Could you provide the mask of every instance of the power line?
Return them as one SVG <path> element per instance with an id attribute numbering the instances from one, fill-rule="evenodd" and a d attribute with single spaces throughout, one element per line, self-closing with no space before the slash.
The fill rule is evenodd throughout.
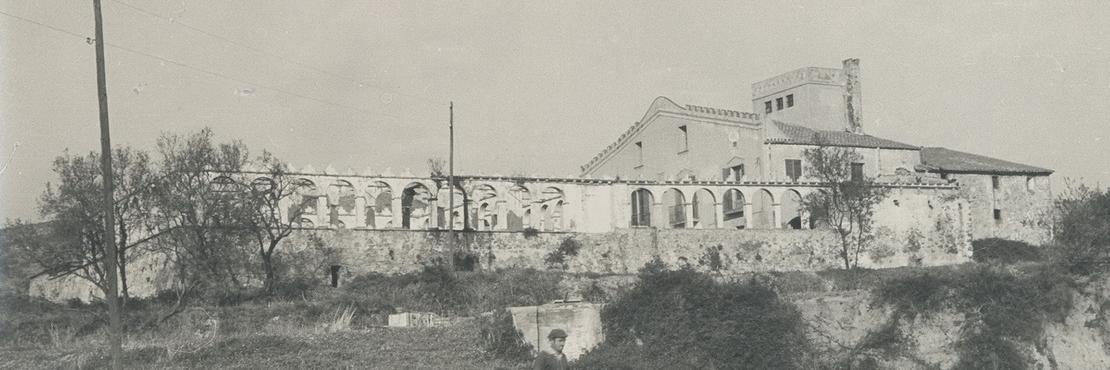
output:
<path id="1" fill-rule="evenodd" d="M 183 68 L 189 69 L 225 79 L 284 94 L 316 102 L 321 104 L 334 106 L 353 110 L 372 115 L 379 115 L 391 117 L 399 119 L 404 119 L 404 117 L 382 112 L 368 110 L 348 105 L 333 102 L 296 93 L 282 89 L 245 80 L 233 77 L 220 73 L 207 70 L 174 60 L 144 52 L 117 44 L 109 43 L 103 44 L 121 50 L 155 59 L 167 63 L 173 64 Z M 16 19 L 41 26 L 49 29 L 91 42 L 89 37 L 27 18 L 0 11 L 0 14 Z"/>
<path id="2" fill-rule="evenodd" d="M 243 43 L 228 38 L 202 29 L 188 24 L 144 9 L 134 5 L 117 0 L 108 0 L 144 14 L 160 19 L 169 23 L 179 25 L 194 31 L 258 53 L 273 57 L 294 65 L 337 79 L 349 82 L 359 86 L 367 86 L 391 93 L 416 99 L 432 105 L 441 106 L 446 103 L 422 96 L 413 94 L 402 93 L 384 86 L 372 84 L 332 72 L 295 60 L 284 57 L 278 54 Z"/>

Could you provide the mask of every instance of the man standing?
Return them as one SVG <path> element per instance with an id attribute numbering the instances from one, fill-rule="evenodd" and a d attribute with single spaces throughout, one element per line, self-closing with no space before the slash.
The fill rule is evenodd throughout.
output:
<path id="1" fill-rule="evenodd" d="M 564 370 L 569 369 L 568 363 L 566 357 L 563 353 L 563 349 L 565 345 L 567 336 L 566 332 L 561 329 L 554 329 L 547 335 L 551 348 L 552 352 L 540 351 L 535 359 L 534 370 Z"/>

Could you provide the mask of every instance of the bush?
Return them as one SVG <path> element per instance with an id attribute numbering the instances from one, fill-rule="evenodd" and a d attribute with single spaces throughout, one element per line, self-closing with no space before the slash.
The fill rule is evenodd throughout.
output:
<path id="1" fill-rule="evenodd" d="M 525 341 L 522 332 L 515 328 L 511 313 L 506 309 L 498 309 L 487 315 L 480 315 L 477 320 L 478 332 L 478 345 L 488 358 L 497 358 L 517 362 L 524 362 L 531 359 L 533 347 Z"/>
<path id="2" fill-rule="evenodd" d="M 565 269 L 567 268 L 567 263 L 568 258 L 577 256 L 582 244 L 572 237 L 567 237 L 562 241 L 557 249 L 546 255 L 545 262 L 549 267 Z"/>
<path id="3" fill-rule="evenodd" d="M 993 262 L 1007 264 L 1011 264 L 1019 262 L 1034 262 L 1043 260 L 1042 252 L 1039 247 L 1024 242 L 997 238 L 986 238 L 972 241 L 973 253 L 973 260 L 982 263 L 988 263 Z"/>
<path id="4" fill-rule="evenodd" d="M 374 273 L 356 277 L 342 288 L 333 299 L 341 299 L 350 304 L 354 304 L 365 312 L 385 312 L 393 310 L 435 312 L 444 315 L 468 316 L 510 306 L 523 306 L 541 304 L 560 297 L 559 283 L 563 277 L 560 273 L 534 270 L 505 270 L 494 272 L 455 272 L 445 267 L 427 267 L 422 272 L 390 276 Z"/>
<path id="5" fill-rule="evenodd" d="M 943 309 L 952 309 L 967 316 L 956 346 L 959 353 L 958 369 L 989 368 L 1025 369 L 1031 362 L 1031 358 L 1015 344 L 1020 343 L 1036 346 L 1043 342 L 1045 321 L 1062 322 L 1072 307 L 1072 280 L 1053 265 L 1037 266 L 1027 271 L 1015 271 L 980 264 L 972 269 L 940 277 L 926 272 L 888 281 L 873 290 L 873 304 L 886 304 L 894 307 L 894 325 L 900 318 L 936 312 Z"/>
<path id="6" fill-rule="evenodd" d="M 603 309 L 602 319 L 607 345 L 590 352 L 577 365 L 586 368 L 636 368 L 636 364 L 625 366 L 620 364 L 654 363 L 655 367 L 672 368 L 763 369 L 804 368 L 810 352 L 801 315 L 793 305 L 784 301 L 770 288 L 754 281 L 746 283 L 718 283 L 708 275 L 686 268 L 676 271 L 662 271 L 653 268 L 642 270 L 640 284 Z"/>
<path id="7" fill-rule="evenodd" d="M 1057 219 L 1055 221 L 1054 233 L 1057 245 L 1053 256 L 1073 273 L 1089 274 L 1101 271 L 1110 263 L 1110 188 L 1102 192 L 1083 186 L 1066 191 L 1066 195 L 1056 202 Z"/>

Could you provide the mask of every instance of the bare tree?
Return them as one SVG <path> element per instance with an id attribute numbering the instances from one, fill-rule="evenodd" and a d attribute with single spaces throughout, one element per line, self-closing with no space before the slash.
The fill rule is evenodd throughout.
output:
<path id="1" fill-rule="evenodd" d="M 53 277 L 72 275 L 91 282 L 106 294 L 108 289 L 103 259 L 106 255 L 104 230 L 103 199 L 99 196 L 102 182 L 99 153 L 91 152 L 85 156 L 72 156 L 67 152 L 54 160 L 54 171 L 60 177 L 56 186 L 49 183 L 39 202 L 40 215 L 49 220 L 45 225 L 50 235 L 34 235 L 22 233 L 15 244 L 23 254 L 44 268 L 44 273 Z M 151 187 L 154 181 L 148 155 L 142 151 L 133 151 L 125 146 L 113 150 L 115 204 L 113 211 L 116 226 L 115 237 L 120 246 L 117 255 L 117 262 L 121 296 L 126 300 L 129 296 L 127 267 L 139 254 L 132 240 L 147 228 L 147 214 Z"/>
<path id="2" fill-rule="evenodd" d="M 263 167 L 263 174 L 255 179 L 242 178 L 242 189 L 246 189 L 249 209 L 253 212 L 247 222 L 247 227 L 257 243 L 257 251 L 262 261 L 265 274 L 265 290 L 272 294 L 277 280 L 273 260 L 274 253 L 282 240 L 290 235 L 295 229 L 293 220 L 299 220 L 305 209 L 298 198 L 303 185 L 298 179 L 290 174 L 287 163 L 283 162 L 265 150 L 256 163 Z M 287 203 L 292 203 L 287 209 L 287 214 L 283 217 L 281 207 Z"/>
<path id="3" fill-rule="evenodd" d="M 851 148 L 827 145 L 823 140 L 817 140 L 819 146 L 804 150 L 807 175 L 825 184 L 825 189 L 811 193 L 802 199 L 802 207 L 817 223 L 825 223 L 838 234 L 840 245 L 839 256 L 843 261 L 845 269 L 858 268 L 860 252 L 868 248 L 873 238 L 872 229 L 872 220 L 875 208 L 886 196 L 888 192 L 886 187 L 877 186 L 875 179 L 858 172 L 853 177 L 853 164 L 861 164 L 863 160 L 862 156 Z"/>

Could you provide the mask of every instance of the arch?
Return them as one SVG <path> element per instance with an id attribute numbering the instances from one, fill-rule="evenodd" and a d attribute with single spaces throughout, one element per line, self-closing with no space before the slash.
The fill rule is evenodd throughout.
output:
<path id="1" fill-rule="evenodd" d="M 802 198 L 799 192 L 794 189 L 788 189 L 781 195 L 780 205 L 780 209 L 782 213 L 781 219 L 783 223 L 780 228 L 802 229 L 807 222 L 803 222 L 804 218 L 804 213 L 802 207 Z"/>
<path id="2" fill-rule="evenodd" d="M 474 187 L 472 194 L 470 198 L 477 202 L 490 201 L 498 196 L 496 189 L 490 184 L 481 184 Z"/>
<path id="3" fill-rule="evenodd" d="M 826 228 L 830 226 L 828 220 L 828 212 L 827 207 L 815 207 L 809 215 L 808 227 L 811 229 Z M 821 199 L 827 199 L 828 191 L 824 189 L 816 189 L 817 192 L 821 193 Z"/>
<path id="4" fill-rule="evenodd" d="M 553 224 L 554 230 L 561 231 L 566 229 L 566 221 L 564 217 L 564 201 L 561 199 L 555 202 L 555 204 L 553 208 L 553 212 L 555 215 L 554 219 L 558 220 L 558 223 Z"/>
<path id="5" fill-rule="evenodd" d="M 406 186 L 402 192 L 401 227 L 406 229 L 427 228 L 431 226 L 431 218 L 434 214 L 431 191 L 422 183 L 418 182 L 414 182 Z"/>
<path id="6" fill-rule="evenodd" d="M 695 191 L 692 200 L 692 213 L 691 217 L 693 222 L 693 228 L 707 229 L 718 228 L 717 212 L 716 211 L 717 204 L 715 196 L 709 189 L 702 188 Z"/>
<path id="7" fill-rule="evenodd" d="M 251 183 L 251 187 L 254 192 L 259 193 L 273 192 L 276 187 L 276 182 L 272 179 L 268 177 L 262 176 L 254 179 Z"/>
<path id="8" fill-rule="evenodd" d="M 293 181 L 294 189 L 291 199 L 292 201 L 288 209 L 288 214 L 290 219 L 298 219 L 303 215 L 316 215 L 318 212 L 318 198 L 317 189 L 315 183 L 308 179 L 304 178 L 299 178 Z"/>
<path id="9" fill-rule="evenodd" d="M 345 180 L 337 180 L 328 186 L 328 206 L 332 209 L 332 213 L 345 216 L 354 215 L 356 204 L 355 200 L 356 196 L 356 191 L 353 185 L 349 182 Z M 338 222 L 338 219 L 333 219 L 332 223 Z"/>
<path id="10" fill-rule="evenodd" d="M 312 220 L 308 218 L 301 218 L 297 221 L 296 225 L 297 227 L 306 228 L 314 228 L 315 226 Z"/>
<path id="11" fill-rule="evenodd" d="M 772 194 L 768 189 L 760 188 L 752 198 L 752 216 L 751 224 L 753 228 L 762 229 L 766 229 L 775 228 L 774 207 L 774 198 Z"/>
<path id="12" fill-rule="evenodd" d="M 238 189 L 238 185 L 235 180 L 227 176 L 222 175 L 216 177 L 211 180 L 209 185 L 211 191 L 219 193 L 227 193 L 234 192 Z"/>
<path id="13" fill-rule="evenodd" d="M 382 181 L 373 181 L 367 185 L 364 191 L 367 201 L 365 205 L 365 226 L 375 228 L 388 227 L 392 221 L 393 209 L 393 198 L 392 189 L 389 184 Z"/>
<path id="14" fill-rule="evenodd" d="M 663 202 L 667 216 L 665 227 L 670 228 L 684 228 L 687 226 L 686 201 L 685 196 L 682 191 L 676 188 L 671 188 L 664 191 L 662 202 Z"/>
<path id="15" fill-rule="evenodd" d="M 437 194 L 438 202 L 441 206 L 437 214 L 438 218 L 438 223 L 443 228 L 451 227 L 455 230 L 461 230 L 470 226 L 466 223 L 470 217 L 467 214 L 467 203 L 469 198 L 466 193 L 457 183 L 454 187 L 446 187 L 439 188 Z M 454 223 L 454 225 L 448 225 L 449 221 Z"/>
<path id="16" fill-rule="evenodd" d="M 538 224 L 540 230 L 548 231 L 559 230 L 562 224 L 562 213 L 555 210 L 555 204 L 562 202 L 564 198 L 564 192 L 560 188 L 552 186 L 548 186 L 541 191 L 540 199 L 535 203 L 540 205 L 540 210 Z"/>
<path id="17" fill-rule="evenodd" d="M 508 191 L 505 197 L 506 217 L 505 223 L 508 230 L 520 231 L 528 226 L 526 218 L 526 212 L 529 208 L 532 201 L 532 196 L 528 189 L 520 185 L 513 185 Z"/>
<path id="18" fill-rule="evenodd" d="M 654 196 L 648 189 L 641 188 L 634 190 L 631 194 L 631 199 L 630 203 L 631 209 L 631 216 L 630 227 L 647 227 L 651 226 L 651 211 L 654 204 Z"/>
<path id="19" fill-rule="evenodd" d="M 481 230 L 493 230 L 497 224 L 497 216 L 496 212 L 492 211 L 491 205 L 488 201 L 481 203 L 477 210 L 477 214 L 476 229 Z"/>
<path id="20" fill-rule="evenodd" d="M 722 223 L 722 227 L 727 228 L 733 228 L 742 229 L 747 226 L 747 221 L 745 211 L 745 205 L 747 202 L 745 195 L 738 189 L 732 188 L 727 190 L 722 197 L 723 218 Z"/>

